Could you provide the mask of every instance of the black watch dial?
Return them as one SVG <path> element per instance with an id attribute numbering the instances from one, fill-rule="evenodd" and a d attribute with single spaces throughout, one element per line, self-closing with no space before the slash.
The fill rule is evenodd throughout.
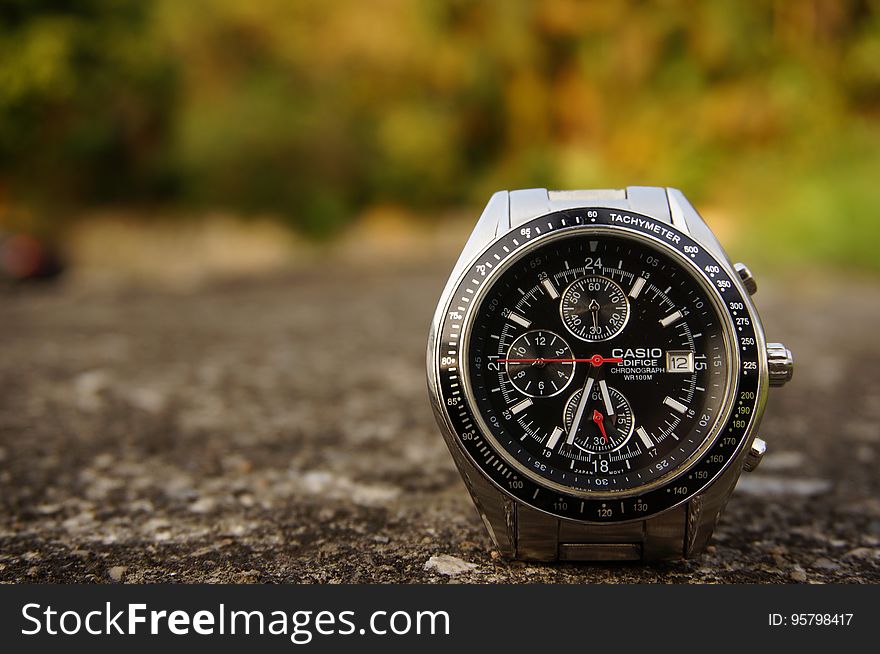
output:
<path id="1" fill-rule="evenodd" d="M 467 381 L 478 416 L 507 459 L 520 469 L 566 489 L 588 492 L 624 492 L 649 485 L 678 469 L 703 447 L 725 408 L 729 382 L 729 363 L 722 322 L 707 289 L 688 265 L 645 240 L 624 235 L 572 233 L 535 246 L 498 273 L 474 307 L 467 339 Z"/>

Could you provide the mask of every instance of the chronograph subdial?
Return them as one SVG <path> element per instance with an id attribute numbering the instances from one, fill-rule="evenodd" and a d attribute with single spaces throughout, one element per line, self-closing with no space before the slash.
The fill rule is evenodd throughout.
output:
<path id="1" fill-rule="evenodd" d="M 504 362 L 507 375 L 510 381 L 519 392 L 530 397 L 550 397 L 562 392 L 569 384 L 573 376 L 576 364 L 571 350 L 563 338 L 549 330 L 532 330 L 521 335 L 512 342 Z"/>
<path id="2" fill-rule="evenodd" d="M 623 330 L 629 318 L 630 309 L 626 294 L 616 282 L 605 276 L 594 274 L 577 279 L 565 289 L 560 302 L 560 315 L 565 326 L 573 335 L 582 340 L 590 342 L 599 342 L 611 339 Z"/>
<path id="3" fill-rule="evenodd" d="M 579 389 L 573 393 L 566 403 L 563 414 L 565 428 L 569 435 L 566 441 L 584 451 L 597 454 L 616 451 L 626 444 L 633 432 L 634 424 L 633 412 L 627 399 L 616 389 L 605 384 L 604 380 L 591 386 L 585 413 L 576 434 L 572 435 L 571 431 L 583 389 Z"/>

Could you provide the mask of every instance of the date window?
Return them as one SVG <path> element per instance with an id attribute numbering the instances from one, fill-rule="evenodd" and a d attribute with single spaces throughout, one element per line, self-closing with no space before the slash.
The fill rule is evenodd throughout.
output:
<path id="1" fill-rule="evenodd" d="M 673 351 L 671 350 L 666 352 L 666 371 L 669 373 L 692 373 L 694 370 L 694 353 L 691 351 Z"/>

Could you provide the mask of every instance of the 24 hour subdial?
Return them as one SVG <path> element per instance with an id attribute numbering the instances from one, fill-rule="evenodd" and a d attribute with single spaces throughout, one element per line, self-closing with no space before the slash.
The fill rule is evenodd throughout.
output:
<path id="1" fill-rule="evenodd" d="M 550 397 L 563 391 L 571 381 L 576 364 L 570 348 L 563 338 L 549 330 L 534 330 L 522 334 L 513 341 L 504 360 L 507 375 L 514 387 L 521 393 L 530 397 Z"/>
<path id="2" fill-rule="evenodd" d="M 629 304 L 625 293 L 617 283 L 608 277 L 594 274 L 576 280 L 568 286 L 562 295 L 560 306 L 560 313 L 564 324 L 571 333 L 582 340 L 590 342 L 599 342 L 611 339 L 623 330 L 629 318 Z"/>
<path id="3" fill-rule="evenodd" d="M 633 413 L 628 401 L 621 393 L 602 380 L 592 385 L 585 412 L 576 433 L 571 432 L 583 389 L 579 389 L 572 394 L 565 406 L 563 420 L 568 437 L 565 441 L 587 452 L 596 453 L 612 452 L 624 446 L 633 433 L 634 423 Z"/>

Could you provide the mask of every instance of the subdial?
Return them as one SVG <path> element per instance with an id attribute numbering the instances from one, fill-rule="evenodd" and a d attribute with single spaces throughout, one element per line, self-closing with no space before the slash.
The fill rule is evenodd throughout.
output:
<path id="1" fill-rule="evenodd" d="M 566 441 L 587 452 L 596 453 L 612 452 L 622 447 L 629 439 L 633 432 L 634 422 L 632 410 L 626 398 L 614 388 L 606 385 L 604 380 L 591 385 L 586 407 L 576 434 L 571 435 L 571 430 L 583 390 L 579 389 L 572 394 L 565 406 L 563 418 L 566 431 L 569 435 Z"/>
<path id="2" fill-rule="evenodd" d="M 560 314 L 567 329 L 578 338 L 590 342 L 599 342 L 611 339 L 623 330 L 629 318 L 629 304 L 625 293 L 615 281 L 600 275 L 590 275 L 576 280 L 565 289 L 560 304 Z"/>
<path id="3" fill-rule="evenodd" d="M 555 395 L 563 391 L 571 381 L 576 364 L 570 348 L 563 338 L 549 330 L 535 330 L 524 333 L 515 339 L 508 350 L 504 363 L 508 377 L 516 389 L 525 395 L 532 397 L 547 397 Z"/>

